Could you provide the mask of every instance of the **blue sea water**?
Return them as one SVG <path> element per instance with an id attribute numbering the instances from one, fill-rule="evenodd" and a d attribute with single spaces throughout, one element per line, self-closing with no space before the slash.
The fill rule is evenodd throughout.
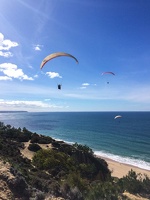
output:
<path id="1" fill-rule="evenodd" d="M 0 113 L 0 121 L 15 127 L 20 128 L 26 127 L 30 131 L 45 135 L 50 136 L 58 140 L 62 140 L 69 143 L 74 143 L 76 142 L 81 144 L 86 145 L 93 149 L 94 153 L 97 155 L 108 158 L 123 163 L 129 164 L 143 169 L 150 170 L 150 112 L 84 112 L 22 112 L 20 113 Z M 114 119 L 114 117 L 119 114 L 123 118 Z"/>

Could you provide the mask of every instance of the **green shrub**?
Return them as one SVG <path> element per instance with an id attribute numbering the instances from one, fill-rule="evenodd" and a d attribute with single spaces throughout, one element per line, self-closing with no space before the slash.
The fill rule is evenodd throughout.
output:
<path id="1" fill-rule="evenodd" d="M 85 200 L 118 200 L 120 195 L 120 188 L 114 183 L 110 181 L 108 183 L 108 181 L 106 182 L 102 182 L 91 184 L 91 185 L 85 196 Z M 122 197 L 121 199 L 123 199 Z"/>
<path id="2" fill-rule="evenodd" d="M 36 152 L 40 150 L 42 148 L 37 144 L 32 143 L 34 144 L 29 144 L 28 149 L 31 151 Z"/>
<path id="3" fill-rule="evenodd" d="M 142 196 L 146 196 L 147 198 L 147 194 L 150 198 L 150 180 L 146 174 L 143 178 L 142 176 L 139 172 L 138 175 L 136 172 L 131 169 L 131 171 L 129 171 L 127 175 L 120 179 L 119 178 L 118 184 L 122 189 L 127 191 L 133 194 L 137 194 L 137 193 L 141 195 Z"/>
<path id="4" fill-rule="evenodd" d="M 76 143 L 72 145 L 74 146 L 72 147 L 74 147 L 78 150 L 82 151 L 86 153 L 92 154 L 93 156 L 94 153 L 92 149 L 86 145 L 83 145 Z"/>
<path id="5" fill-rule="evenodd" d="M 33 158 L 33 164 L 38 167 L 38 168 L 47 170 L 57 168 L 55 167 L 62 169 L 66 169 L 66 171 L 71 164 L 71 160 L 67 158 L 69 157 L 68 156 L 62 152 L 58 152 L 54 150 L 50 149 L 42 149 L 36 153 Z"/>
<path id="6" fill-rule="evenodd" d="M 80 164 L 79 165 L 79 169 L 83 177 L 88 177 L 89 178 L 93 177 L 93 175 L 96 171 L 96 169 L 94 165 L 92 164 L 88 164 L 82 163 Z"/>
<path id="7" fill-rule="evenodd" d="M 84 191 L 87 189 L 88 182 L 87 180 L 82 178 L 79 171 L 74 171 L 76 172 L 70 172 L 67 177 L 66 180 L 66 181 L 71 188 L 72 188 L 76 187 L 80 189 L 79 190 L 83 192 Z"/>

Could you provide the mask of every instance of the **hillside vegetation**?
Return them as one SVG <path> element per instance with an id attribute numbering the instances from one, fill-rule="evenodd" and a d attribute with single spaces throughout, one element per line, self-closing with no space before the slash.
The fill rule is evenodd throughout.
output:
<path id="1" fill-rule="evenodd" d="M 150 198 L 150 179 L 146 176 L 143 178 L 138 174 L 131 170 L 127 176 L 120 179 L 112 176 L 107 163 L 104 159 L 98 158 L 94 155 L 92 149 L 85 145 L 76 144 L 72 145 L 67 144 L 62 141 L 57 141 L 50 137 L 31 132 L 25 128 L 15 128 L 10 125 L 5 125 L 0 121 L 0 153 L 1 171 L 0 176 L 1 184 L 0 188 L 4 188 L 4 184 L 6 189 L 1 189 L 0 193 L 8 199 L 37 200 L 58 198 L 68 200 L 107 200 L 128 199 L 122 192 L 127 191 L 133 194 L 139 194 L 148 199 Z M 32 160 L 22 155 L 22 151 L 25 147 L 25 142 L 29 142 L 28 149 L 34 153 Z M 47 148 L 42 148 L 40 144 L 45 144 Z M 7 170 L 2 170 L 7 164 Z M 7 191 L 9 195 L 5 195 L 6 191 Z"/>

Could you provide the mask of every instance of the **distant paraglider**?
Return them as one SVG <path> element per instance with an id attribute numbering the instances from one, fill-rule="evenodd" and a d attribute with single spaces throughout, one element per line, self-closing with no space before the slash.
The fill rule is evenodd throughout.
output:
<path id="1" fill-rule="evenodd" d="M 123 117 L 120 115 L 118 115 L 113 118 L 115 119 Z"/>
<path id="2" fill-rule="evenodd" d="M 115 73 L 111 72 L 103 72 L 102 75 L 109 74 L 115 75 Z"/>
<path id="3" fill-rule="evenodd" d="M 61 84 L 58 84 L 58 89 L 61 90 Z"/>
<path id="4" fill-rule="evenodd" d="M 78 64 L 78 60 L 72 55 L 67 53 L 61 52 L 56 52 L 58 53 L 53 53 L 45 57 L 42 61 L 40 67 L 41 70 L 47 62 L 53 59 L 61 56 L 65 56 L 73 58 Z M 61 86 L 63 85 L 59 84 L 57 85 L 59 90 L 61 90 Z"/>
<path id="5" fill-rule="evenodd" d="M 106 71 L 108 72 L 103 72 L 102 75 L 108 74 L 115 75 L 115 73 L 111 72 L 110 72 Z M 109 84 L 109 81 L 107 81 L 107 84 Z"/>

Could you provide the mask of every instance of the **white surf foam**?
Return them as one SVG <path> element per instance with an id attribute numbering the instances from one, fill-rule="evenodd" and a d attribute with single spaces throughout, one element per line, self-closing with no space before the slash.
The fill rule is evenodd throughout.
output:
<path id="1" fill-rule="evenodd" d="M 150 163 L 143 160 L 133 158 L 129 157 L 122 157 L 118 155 L 113 155 L 115 154 L 108 153 L 101 151 L 95 151 L 94 154 L 98 156 L 110 159 L 123 164 L 127 164 L 133 166 L 143 169 L 148 170 L 150 170 Z"/>

